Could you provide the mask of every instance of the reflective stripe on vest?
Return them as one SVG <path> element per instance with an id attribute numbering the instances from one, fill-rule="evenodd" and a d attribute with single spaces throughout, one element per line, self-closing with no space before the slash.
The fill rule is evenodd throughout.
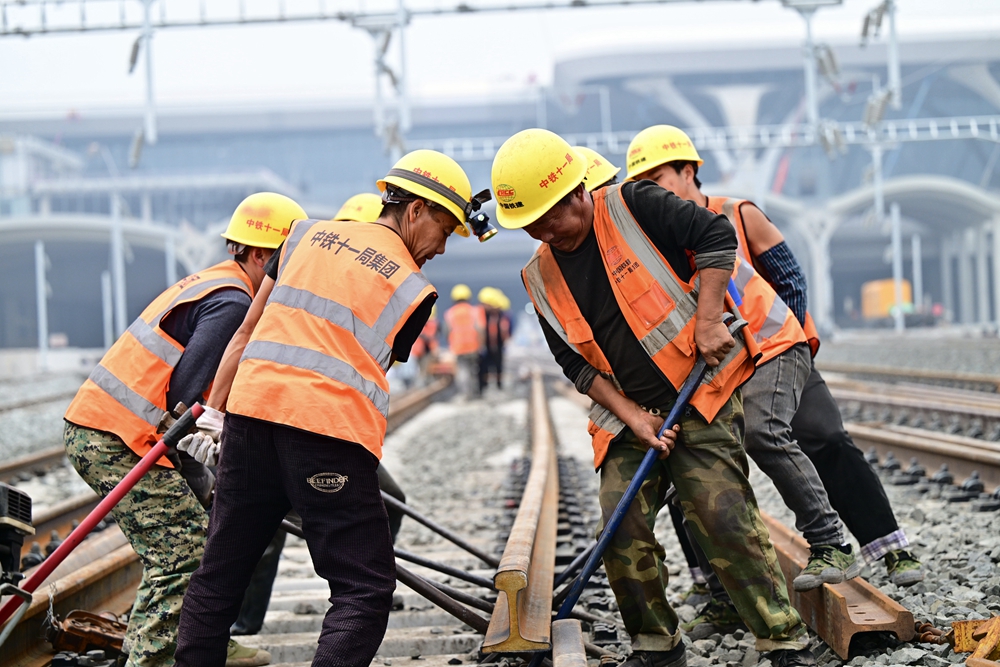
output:
<path id="1" fill-rule="evenodd" d="M 809 342 L 795 316 L 769 283 L 753 268 L 748 246 L 740 207 L 745 201 L 711 196 L 708 200 L 708 209 L 715 213 L 726 215 L 736 231 L 738 240 L 736 268 L 733 275 L 733 280 L 744 302 L 741 311 L 749 323 L 748 329 L 759 346 L 762 356 L 758 363 L 764 363 L 783 353 L 796 344 Z"/>
<path id="2" fill-rule="evenodd" d="M 172 373 L 182 357 L 184 348 L 164 332 L 159 326 L 163 319 L 179 305 L 197 301 L 218 289 L 236 287 L 252 297 L 253 287 L 248 276 L 236 262 L 229 260 L 187 277 L 170 287 L 150 303 L 95 367 L 67 410 L 65 419 L 82 427 L 114 433 L 138 455 L 143 456 L 157 440 L 156 429 L 166 409 L 166 396 Z M 165 457 L 157 462 L 167 467 L 171 465 Z M 221 347 L 229 341 L 218 341 Z"/>
<path id="3" fill-rule="evenodd" d="M 693 322 L 697 309 L 697 273 L 688 284 L 682 282 L 635 221 L 622 198 L 619 186 L 611 186 L 594 195 L 594 227 L 602 258 L 616 300 L 631 330 L 655 364 L 676 390 L 693 367 L 696 350 L 693 334 Z M 562 340 L 618 386 L 606 357 L 594 339 L 589 325 L 584 319 L 548 246 L 542 245 L 523 270 L 522 275 L 528 293 L 539 312 Z M 752 375 L 756 346 L 737 336 L 737 345 L 709 375 L 695 394 L 692 404 L 710 422 L 737 388 Z M 593 437 L 596 468 L 603 460 L 609 443 L 626 425 L 598 404 L 591 411 L 588 430 Z M 646 291 L 629 300 L 624 293 L 622 284 L 630 274 L 636 282 L 628 287 L 631 293 L 648 285 Z"/>
<path id="4" fill-rule="evenodd" d="M 258 340 L 248 343 L 241 359 L 258 359 L 312 371 L 353 388 L 366 396 L 384 417 L 388 418 L 389 393 L 373 382 L 367 380 L 346 362 L 310 349 L 275 342 Z"/>
<path id="5" fill-rule="evenodd" d="M 279 260 L 277 281 L 241 359 L 228 402 L 230 412 L 362 445 L 380 458 L 389 404 L 389 387 L 385 375 L 393 360 L 393 345 L 399 330 L 421 303 L 436 292 L 430 283 L 421 273 L 397 233 L 380 225 L 353 222 L 304 220 L 293 224 Z"/>

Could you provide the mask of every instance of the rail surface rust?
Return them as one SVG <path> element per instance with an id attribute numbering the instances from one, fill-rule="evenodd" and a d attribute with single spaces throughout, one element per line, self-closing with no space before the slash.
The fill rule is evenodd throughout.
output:
<path id="1" fill-rule="evenodd" d="M 824 584 L 821 588 L 799 593 L 789 586 L 789 593 L 792 604 L 799 612 L 803 619 L 842 659 L 847 660 L 851 639 L 855 634 L 876 631 L 892 632 L 902 641 L 911 641 L 915 634 L 914 618 L 911 613 L 863 579 L 859 577 L 837 585 Z M 791 582 L 807 564 L 810 553 L 808 543 L 794 531 L 762 511 L 762 517 L 768 529 L 787 583 Z"/>
<path id="2" fill-rule="evenodd" d="M 551 646 L 551 619 L 559 493 L 554 434 L 549 416 L 546 392 L 541 372 L 537 370 L 533 373 L 530 402 L 532 442 L 531 468 L 519 508 L 494 580 L 498 598 L 482 648 L 483 652 L 531 652 L 548 650 Z"/>

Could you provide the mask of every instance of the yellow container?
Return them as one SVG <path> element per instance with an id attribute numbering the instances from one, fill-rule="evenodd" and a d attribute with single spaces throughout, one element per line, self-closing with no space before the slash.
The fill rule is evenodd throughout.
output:
<path id="1" fill-rule="evenodd" d="M 862 285 L 862 315 L 864 319 L 869 320 L 881 319 L 890 317 L 896 300 L 894 283 L 893 279 L 882 279 L 868 282 Z M 911 285 L 908 280 L 902 280 L 902 300 L 905 311 L 912 311 L 912 294 Z"/>

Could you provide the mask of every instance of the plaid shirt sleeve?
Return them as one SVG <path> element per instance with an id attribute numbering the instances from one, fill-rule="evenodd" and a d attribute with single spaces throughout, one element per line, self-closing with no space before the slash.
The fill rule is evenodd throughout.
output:
<path id="1" fill-rule="evenodd" d="M 800 323 L 804 323 L 807 309 L 807 285 L 805 276 L 799 264 L 784 240 L 783 241 L 756 257 L 761 268 L 765 269 L 768 280 L 778 295 L 793 312 Z"/>

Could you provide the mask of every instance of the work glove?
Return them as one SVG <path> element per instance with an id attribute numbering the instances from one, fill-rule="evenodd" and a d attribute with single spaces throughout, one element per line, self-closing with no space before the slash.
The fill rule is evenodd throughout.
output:
<path id="1" fill-rule="evenodd" d="M 214 442 L 219 442 L 223 428 L 225 414 L 212 408 L 205 406 L 203 414 L 196 420 L 195 424 L 200 432 L 211 437 Z"/>
<path id="2" fill-rule="evenodd" d="M 220 447 L 210 435 L 200 432 L 187 435 L 178 442 L 177 449 L 182 452 L 185 452 L 193 458 L 206 466 L 216 466 Z"/>

